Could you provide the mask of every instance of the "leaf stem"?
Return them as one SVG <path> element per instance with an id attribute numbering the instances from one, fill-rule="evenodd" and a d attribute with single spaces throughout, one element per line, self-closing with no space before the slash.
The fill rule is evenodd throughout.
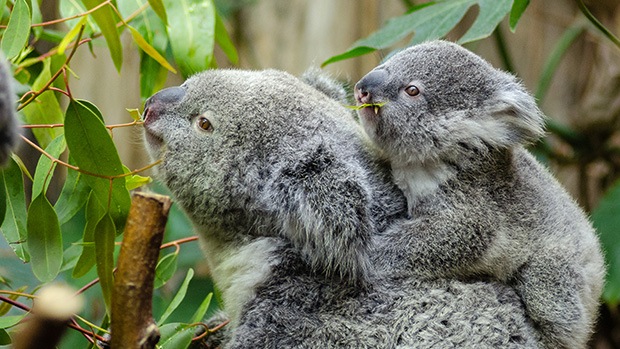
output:
<path id="1" fill-rule="evenodd" d="M 612 33 L 599 21 L 594 16 L 585 5 L 582 0 L 576 0 L 578 6 L 580 10 L 591 23 L 598 29 L 611 41 L 620 49 L 620 39 Z"/>

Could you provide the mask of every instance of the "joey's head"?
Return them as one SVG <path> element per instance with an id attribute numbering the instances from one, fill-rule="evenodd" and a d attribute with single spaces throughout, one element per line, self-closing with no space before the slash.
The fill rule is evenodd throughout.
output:
<path id="1" fill-rule="evenodd" d="M 367 106 L 358 111 L 363 126 L 369 136 L 392 160 L 407 163 L 457 161 L 487 153 L 489 150 L 505 148 L 534 141 L 543 135 L 543 118 L 533 98 L 513 76 L 494 68 L 482 58 L 455 44 L 444 41 L 433 41 L 411 47 L 396 54 L 363 77 L 355 86 L 355 96 L 359 106 Z"/>

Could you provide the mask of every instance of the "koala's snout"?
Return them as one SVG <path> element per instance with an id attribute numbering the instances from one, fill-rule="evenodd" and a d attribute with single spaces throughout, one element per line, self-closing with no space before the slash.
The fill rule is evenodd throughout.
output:
<path id="1" fill-rule="evenodd" d="M 373 100 L 377 91 L 376 88 L 384 84 L 388 77 L 388 72 L 382 69 L 378 70 L 374 70 L 370 72 L 365 76 L 355 85 L 354 90 L 355 97 L 358 102 L 362 104 L 371 104 L 376 101 Z"/>
<path id="2" fill-rule="evenodd" d="M 143 119 L 147 125 L 152 122 L 159 118 L 163 107 L 168 104 L 173 104 L 179 102 L 185 95 L 185 89 L 178 87 L 171 87 L 162 90 L 158 92 L 152 96 L 146 101 Z"/>

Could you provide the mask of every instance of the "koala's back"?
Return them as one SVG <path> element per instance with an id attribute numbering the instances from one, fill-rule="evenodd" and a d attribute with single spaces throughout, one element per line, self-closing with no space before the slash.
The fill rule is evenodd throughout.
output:
<path id="1" fill-rule="evenodd" d="M 498 283 L 485 281 L 461 281 L 444 279 L 425 281 L 411 279 L 389 280 L 381 276 L 373 281 L 373 285 L 369 289 L 359 290 L 344 287 L 336 282 L 311 273 L 303 264 L 294 250 L 286 247 L 278 252 L 283 263 L 272 273 L 270 280 L 256 290 L 256 297 L 245 307 L 240 323 L 232 340 L 224 347 L 229 348 L 414 348 L 538 348 L 536 332 L 526 316 L 518 297 L 511 288 Z"/>

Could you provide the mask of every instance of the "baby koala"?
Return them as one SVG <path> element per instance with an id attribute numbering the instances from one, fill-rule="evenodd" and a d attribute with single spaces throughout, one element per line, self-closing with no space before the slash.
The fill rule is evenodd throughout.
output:
<path id="1" fill-rule="evenodd" d="M 494 68 L 480 57 L 455 44 L 443 41 L 432 41 L 403 50 L 367 74 L 355 85 L 355 97 L 361 108 L 358 112 L 365 131 L 391 162 L 393 179 L 407 198 L 410 218 L 396 221 L 391 228 L 393 235 L 400 231 L 400 252 L 384 256 L 385 269 L 397 267 L 405 274 L 412 273 L 424 278 L 487 276 L 512 286 L 521 297 L 529 317 L 536 323 L 546 348 L 585 348 L 595 319 L 604 278 L 604 265 L 598 239 L 585 214 L 552 176 L 524 147 L 543 136 L 543 117 L 533 98 L 513 76 Z M 406 265 L 399 265 L 392 257 L 405 255 Z"/>

